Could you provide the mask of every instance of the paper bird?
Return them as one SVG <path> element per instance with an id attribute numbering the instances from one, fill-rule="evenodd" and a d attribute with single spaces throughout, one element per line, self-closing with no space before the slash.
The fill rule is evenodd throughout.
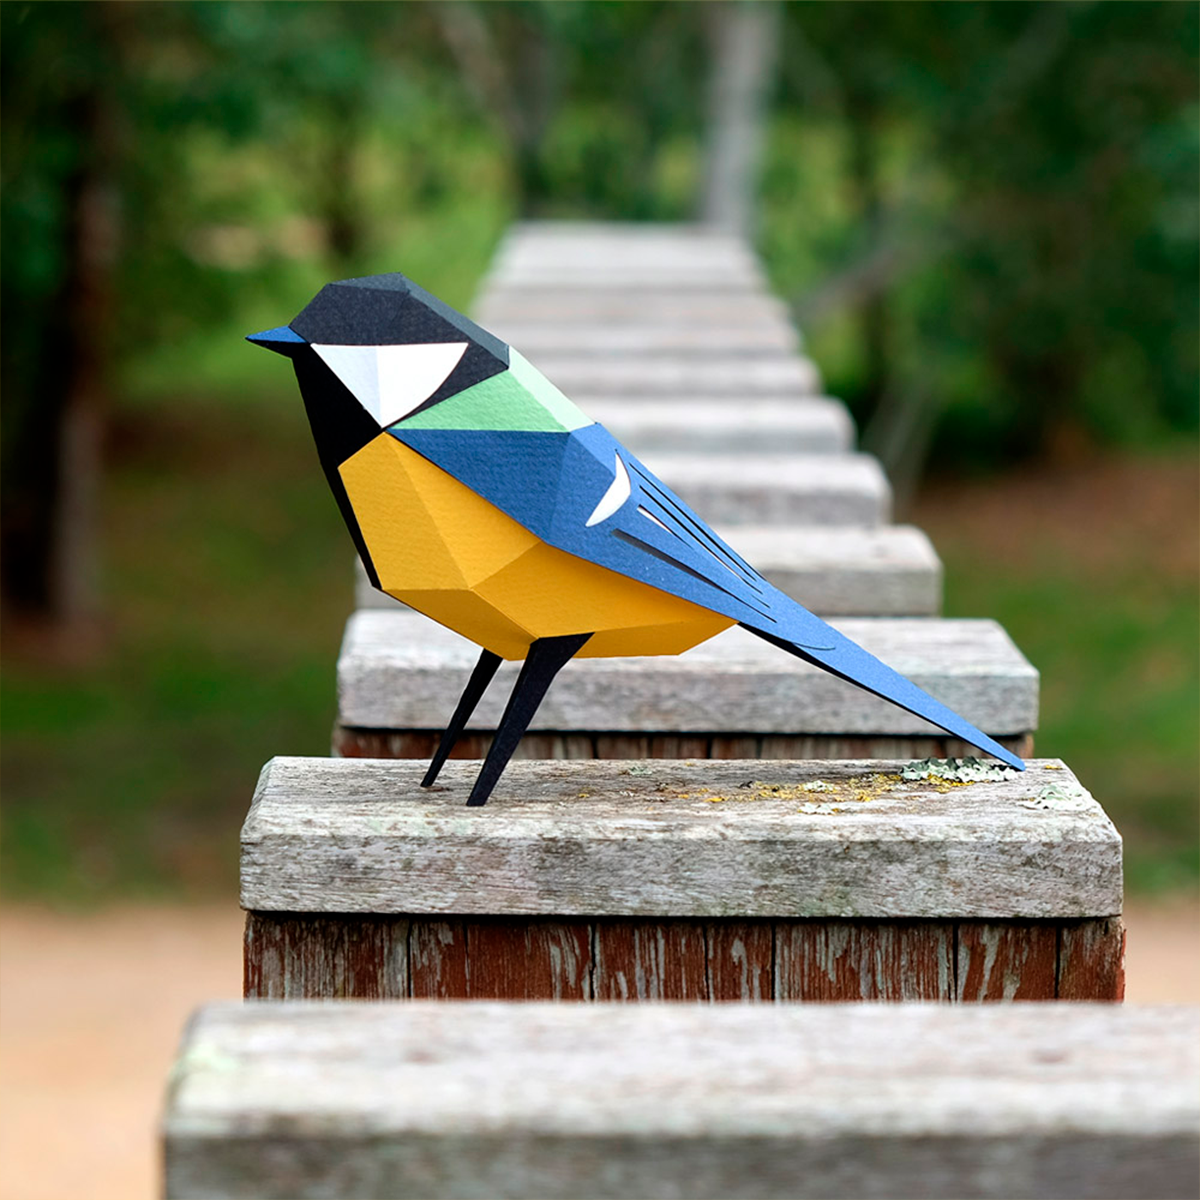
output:
<path id="1" fill-rule="evenodd" d="M 678 654 L 737 623 L 779 648 L 874 693 L 1022 770 L 1020 759 L 767 582 L 638 460 L 509 346 L 398 273 L 328 283 L 291 323 L 247 338 L 292 359 L 322 466 L 372 584 L 479 645 L 483 650 L 423 781 L 432 785 L 503 658 L 525 661 L 467 804 L 485 804 L 556 674 L 573 657 Z"/>

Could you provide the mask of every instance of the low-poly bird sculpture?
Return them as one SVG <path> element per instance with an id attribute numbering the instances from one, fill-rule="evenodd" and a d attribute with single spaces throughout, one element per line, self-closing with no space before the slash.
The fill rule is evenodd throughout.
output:
<path id="1" fill-rule="evenodd" d="M 484 805 L 556 674 L 573 657 L 678 654 L 737 623 L 783 650 L 870 691 L 1022 770 L 1021 760 L 771 585 L 602 427 L 588 418 L 518 352 L 398 273 L 329 283 L 290 324 L 248 337 L 292 360 L 324 471 L 372 584 L 477 644 L 483 651 L 423 781 L 431 786 L 503 658 L 525 660 L 468 803 Z"/>

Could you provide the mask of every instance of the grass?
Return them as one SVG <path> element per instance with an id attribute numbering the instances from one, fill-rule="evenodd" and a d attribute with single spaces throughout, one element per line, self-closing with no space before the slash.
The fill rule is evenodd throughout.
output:
<path id="1" fill-rule="evenodd" d="M 119 897 L 229 896 L 237 887 L 237 836 L 258 770 L 274 754 L 327 754 L 335 715 L 335 663 L 344 621 L 354 602 L 349 540 L 319 468 L 291 370 L 283 360 L 243 343 L 245 333 L 287 322 L 327 279 L 398 268 L 455 306 L 465 309 L 510 220 L 501 162 L 490 143 L 456 141 L 456 154 L 441 163 L 445 186 L 436 203 L 420 201 L 402 159 L 377 146 L 364 157 L 360 194 L 369 241 L 360 267 L 330 268 L 320 237 L 284 256 L 274 244 L 285 227 L 305 232 L 296 195 L 285 194 L 272 147 L 213 148 L 210 162 L 193 146 L 194 191 L 225 189 L 235 217 L 210 204 L 218 231 L 229 221 L 254 253 L 247 269 L 209 263 L 208 284 L 230 303 L 206 307 L 176 288 L 160 298 L 180 332 L 141 348 L 121 366 L 104 499 L 104 628 L 99 652 L 72 662 L 25 629 L 5 628 L 0 886 L 7 895 L 78 904 Z M 183 224 L 200 222 L 200 201 Z"/>
<path id="2" fill-rule="evenodd" d="M 271 754 L 326 754 L 334 712 L 334 666 L 342 622 L 351 605 L 351 578 L 339 516 L 322 484 L 301 412 L 168 420 L 114 471 L 108 497 L 108 606 L 111 616 L 104 652 L 86 665 L 53 669 L 19 658 L 8 662 L 3 683 L 5 713 L 3 883 L 7 893 L 79 902 L 119 895 L 143 896 L 228 894 L 236 885 L 236 835 L 258 769 Z"/>

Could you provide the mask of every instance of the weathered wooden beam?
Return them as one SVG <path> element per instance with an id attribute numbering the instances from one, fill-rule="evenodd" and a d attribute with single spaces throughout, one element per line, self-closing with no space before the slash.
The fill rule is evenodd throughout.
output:
<path id="1" fill-rule="evenodd" d="M 516 237 L 501 245 L 482 284 L 483 289 L 510 287 L 624 289 L 643 283 L 660 284 L 665 281 L 720 290 L 740 289 L 766 290 L 766 280 L 760 262 L 746 243 L 737 239 L 687 236 L 676 239 L 658 232 L 654 236 L 582 238 L 577 235 L 555 238 L 524 239 Z"/>
<path id="2" fill-rule="evenodd" d="M 265 766 L 241 835 L 241 904 L 262 912 L 681 917 L 1074 919 L 1121 913 L 1121 839 L 1099 805 L 1058 761 L 1038 761 L 1010 778 L 953 785 L 939 779 L 903 780 L 901 763 L 851 762 L 520 762 L 511 764 L 488 807 L 475 813 L 463 807 L 476 766 L 451 762 L 435 789 L 420 788 L 421 764 L 398 761 L 277 757 Z"/>
<path id="3" fill-rule="evenodd" d="M 718 323 L 671 325 L 634 319 L 624 322 L 607 321 L 584 326 L 554 321 L 541 323 L 507 319 L 502 315 L 486 323 L 489 330 L 513 346 L 528 359 L 559 356 L 644 357 L 731 357 L 794 354 L 800 349 L 800 338 L 794 328 L 784 322 L 768 321 L 732 327 Z"/>
<path id="4" fill-rule="evenodd" d="M 555 730 L 541 730 L 524 735 L 513 757 L 520 760 L 635 759 L 750 759 L 787 760 L 959 758 L 977 753 L 974 748 L 959 738 L 914 735 L 740 734 L 704 732 L 635 734 L 617 731 L 586 732 Z M 440 740 L 441 729 L 399 730 L 336 726 L 332 738 L 333 753 L 341 757 L 430 760 Z M 485 758 L 493 736 L 485 731 L 467 731 L 449 757 L 459 759 Z M 995 734 L 995 741 L 1022 758 L 1032 758 L 1034 741 L 1031 733 L 1015 735 Z"/>
<path id="5" fill-rule="evenodd" d="M 624 253 L 633 258 L 670 255 L 692 257 L 701 254 L 749 257 L 752 253 L 746 239 L 734 233 L 701 223 L 540 220 L 518 222 L 509 227 L 496 252 L 497 260 L 543 256 L 552 261 L 570 260 L 574 266 L 585 256 L 594 253 L 605 259 L 613 253 Z"/>
<path id="6" fill-rule="evenodd" d="M 852 450 L 855 436 L 853 421 L 842 401 L 824 397 L 808 397 L 797 400 L 751 400 L 734 406 L 725 401 L 699 400 L 689 396 L 590 398 L 587 415 L 605 426 L 639 458 L 651 452 L 677 452 L 734 455 L 756 454 L 779 455 L 841 454 Z"/>
<path id="7" fill-rule="evenodd" d="M 940 731 L 900 709 L 784 653 L 736 627 L 683 655 L 635 659 L 581 659 L 570 664 L 555 681 L 531 726 L 532 731 L 658 735 L 727 736 L 940 737 Z M 350 617 L 338 662 L 338 723 L 341 728 L 399 732 L 437 731 L 452 712 L 477 658 L 476 646 L 410 610 L 361 610 Z M 992 736 L 1022 736 L 1037 727 L 1038 673 L 996 622 L 981 620 L 843 618 L 833 625 Z M 471 723 L 474 730 L 494 729 L 516 677 L 517 664 L 503 664 Z"/>
<path id="8" fill-rule="evenodd" d="M 225 1004 L 206 1006 L 189 1022 L 174 1069 L 162 1130 L 166 1196 L 172 1200 L 304 1197 L 711 1197 L 942 1197 L 1167 1200 L 1195 1196 L 1200 1159 L 1200 1020 L 1195 1009 L 1079 1005 L 958 1008 L 933 1005 L 772 1007 L 731 1005 L 580 1006 L 556 1004 Z"/>
<path id="9" fill-rule="evenodd" d="M 551 323 L 567 329 L 589 330 L 612 323 L 655 330 L 667 329 L 682 330 L 704 327 L 729 331 L 730 337 L 740 330 L 752 330 L 768 326 L 783 334 L 792 329 L 788 309 L 780 298 L 757 292 L 726 294 L 658 284 L 627 291 L 591 291 L 584 289 L 547 291 L 535 288 L 491 287 L 481 293 L 472 310 L 473 317 L 486 326 L 506 321 L 514 323 Z"/>
<path id="10" fill-rule="evenodd" d="M 788 327 L 781 302 L 768 296 L 760 262 L 744 240 L 709 230 L 681 227 L 579 226 L 552 223 L 513 230 L 502 243 L 482 288 L 476 316 L 486 324 L 500 312 L 558 323 L 589 311 L 588 321 L 603 324 L 602 313 L 614 318 L 620 314 L 640 325 L 661 323 L 664 313 L 689 312 L 688 325 L 708 314 L 711 323 L 725 326 L 755 327 L 764 313 L 779 327 Z"/>
<path id="11" fill-rule="evenodd" d="M 699 358 L 675 355 L 651 358 L 569 356 L 565 355 L 542 355 L 530 361 L 569 398 L 586 409 L 588 400 L 621 396 L 688 395 L 698 398 L 721 398 L 732 404 L 764 397 L 791 399 L 820 395 L 822 380 L 814 363 L 798 355 L 763 357 Z"/>
<path id="12" fill-rule="evenodd" d="M 586 271 L 578 266 L 554 263 L 529 263 L 490 270 L 480 285 L 488 289 L 537 289 L 543 292 L 628 292 L 644 287 L 702 288 L 708 292 L 730 295 L 760 294 L 767 291 L 767 280 L 757 263 L 749 261 L 736 266 L 731 262 L 698 259 L 693 262 L 655 263 L 615 262 L 607 266 L 591 265 Z"/>
<path id="13" fill-rule="evenodd" d="M 942 605 L 942 564 L 929 538 L 915 526 L 900 525 L 869 528 L 824 526 L 772 527 L 768 526 L 720 527 L 717 532 L 738 549 L 739 553 L 760 570 L 770 582 L 814 612 L 824 616 L 897 617 L 938 615 Z"/>
<path id="14" fill-rule="evenodd" d="M 890 520 L 892 491 L 876 458 L 861 454 L 768 455 L 655 452 L 647 456 L 645 465 L 710 524 L 787 526 L 798 525 L 877 526 Z"/>
<path id="15" fill-rule="evenodd" d="M 722 275 L 730 278 L 761 277 L 761 264 L 747 243 L 738 239 L 688 236 L 674 237 L 660 232 L 651 236 L 629 237 L 609 234 L 602 237 L 569 236 L 550 238 L 511 238 L 502 243 L 491 264 L 489 278 L 528 276 L 603 278 L 620 271 L 655 272 L 670 276 Z"/>
<path id="16" fill-rule="evenodd" d="M 761 1002 L 904 1001 L 1120 1000 L 1124 994 L 1124 932 L 1120 917 L 1057 921 L 896 920 L 799 918 L 561 918 L 272 912 L 247 912 L 244 954 L 244 995 L 249 999 L 552 999 L 642 1001 L 670 999 Z M 1092 955 L 1084 970 L 1073 945 L 1087 944 Z"/>
<path id="17" fill-rule="evenodd" d="M 926 535 L 912 526 L 882 526 L 871 528 L 814 526 L 810 527 L 738 527 L 716 531 L 732 543 L 770 582 L 821 616 L 934 616 L 941 610 L 942 566 Z M 355 559 L 355 595 L 357 608 L 401 608 L 401 604 L 371 585 L 360 562 Z"/>

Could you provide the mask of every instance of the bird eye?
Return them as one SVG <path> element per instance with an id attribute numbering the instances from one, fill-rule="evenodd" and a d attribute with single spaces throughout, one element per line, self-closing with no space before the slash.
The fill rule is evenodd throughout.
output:
<path id="1" fill-rule="evenodd" d="M 382 428 L 392 425 L 423 404 L 446 380 L 458 364 L 467 348 L 467 342 L 366 346 L 313 344 L 313 349 Z"/>

